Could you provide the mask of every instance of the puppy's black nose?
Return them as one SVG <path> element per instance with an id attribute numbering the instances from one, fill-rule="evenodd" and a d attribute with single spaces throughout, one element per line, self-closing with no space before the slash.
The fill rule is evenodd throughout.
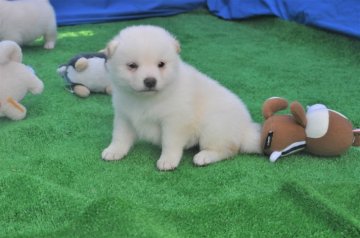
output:
<path id="1" fill-rule="evenodd" d="M 151 77 L 148 77 L 144 79 L 144 85 L 149 89 L 151 89 L 155 87 L 156 86 L 156 82 L 157 82 L 155 78 Z"/>

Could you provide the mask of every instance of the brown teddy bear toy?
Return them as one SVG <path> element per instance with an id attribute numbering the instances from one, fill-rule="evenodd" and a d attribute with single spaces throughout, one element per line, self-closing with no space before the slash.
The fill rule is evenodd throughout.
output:
<path id="1" fill-rule="evenodd" d="M 319 156 L 338 156 L 352 146 L 360 146 L 360 129 L 354 130 L 350 121 L 343 115 L 338 112 L 329 109 L 325 106 L 321 104 L 316 104 L 308 107 L 307 113 L 298 101 L 291 103 L 290 108 L 291 114 L 274 114 L 277 112 L 285 109 L 289 106 L 287 100 L 277 97 L 266 99 L 263 106 L 263 115 L 265 119 L 262 130 L 261 139 L 264 154 L 270 155 L 270 161 L 275 162 L 279 157 L 294 153 L 298 151 L 304 150 L 312 154 Z"/>

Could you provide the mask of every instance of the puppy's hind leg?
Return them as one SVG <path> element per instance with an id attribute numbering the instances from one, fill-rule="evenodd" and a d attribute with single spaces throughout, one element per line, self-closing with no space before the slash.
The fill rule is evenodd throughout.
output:
<path id="1" fill-rule="evenodd" d="M 194 156 L 193 161 L 195 165 L 199 166 L 203 166 L 220 161 L 228 158 L 237 154 L 236 153 L 235 151 L 231 152 L 231 151 L 226 149 L 222 150 L 218 149 L 214 149 L 208 148 L 210 149 L 204 149 L 202 150 Z"/>
<path id="2" fill-rule="evenodd" d="M 237 130 L 223 125 L 227 125 L 219 122 L 212 122 L 208 127 L 203 130 L 199 140 L 200 152 L 194 156 L 193 161 L 195 165 L 202 166 L 220 161 L 226 159 L 235 155 L 239 152 L 240 146 L 240 142 L 236 133 Z"/>
<path id="3" fill-rule="evenodd" d="M 47 29 L 49 30 L 45 33 L 44 38 L 45 43 L 44 46 L 45 49 L 53 49 L 55 46 L 56 41 L 57 37 L 56 25 L 54 26 L 52 26 L 51 29 Z"/>
<path id="4" fill-rule="evenodd" d="M 236 119 L 226 120 L 222 117 L 212 118 L 203 131 L 199 142 L 201 151 L 194 156 L 193 162 L 197 165 L 202 166 L 226 159 L 236 155 L 239 153 L 261 153 L 260 140 L 261 129 L 260 125 L 249 120 L 245 120 L 239 123 Z M 239 116 L 234 118 L 241 118 Z"/>

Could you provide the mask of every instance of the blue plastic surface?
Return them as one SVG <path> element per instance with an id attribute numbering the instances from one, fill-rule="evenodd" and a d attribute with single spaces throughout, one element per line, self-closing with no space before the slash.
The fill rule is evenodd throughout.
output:
<path id="1" fill-rule="evenodd" d="M 333 31 L 339 32 L 356 37 L 360 37 L 360 0 L 207 0 L 209 10 L 214 14 L 225 19 L 242 19 L 250 17 L 265 15 L 274 15 L 283 19 L 294 21 L 299 23 L 318 27 Z"/>
<path id="2" fill-rule="evenodd" d="M 58 25 L 65 25 L 111 21 L 132 19 L 148 17 L 165 16 L 177 14 L 198 8 L 207 6 L 211 13 L 225 19 L 241 19 L 258 16 L 267 15 L 274 15 L 283 19 L 294 21 L 302 24 L 314 26 L 342 33 L 360 38 L 360 0 L 133 0 L 129 1 L 125 0 L 50 0 L 56 12 Z"/>
<path id="3" fill-rule="evenodd" d="M 206 7 L 206 0 L 129 0 L 131 1 L 123 0 L 50 0 L 56 12 L 57 21 L 58 25 L 68 25 L 86 23 L 90 23 L 121 20 L 148 17 L 174 15 L 201 7 Z"/>

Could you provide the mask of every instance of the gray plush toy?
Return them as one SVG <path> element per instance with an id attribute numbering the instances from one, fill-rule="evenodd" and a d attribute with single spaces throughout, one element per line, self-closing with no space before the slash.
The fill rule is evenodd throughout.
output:
<path id="1" fill-rule="evenodd" d="M 108 77 L 108 72 L 105 64 L 107 59 L 105 54 L 101 53 L 87 53 L 74 56 L 69 62 L 58 67 L 57 71 L 60 76 L 64 79 L 70 91 L 81 97 L 88 97 L 91 92 L 111 94 L 111 83 Z"/>

